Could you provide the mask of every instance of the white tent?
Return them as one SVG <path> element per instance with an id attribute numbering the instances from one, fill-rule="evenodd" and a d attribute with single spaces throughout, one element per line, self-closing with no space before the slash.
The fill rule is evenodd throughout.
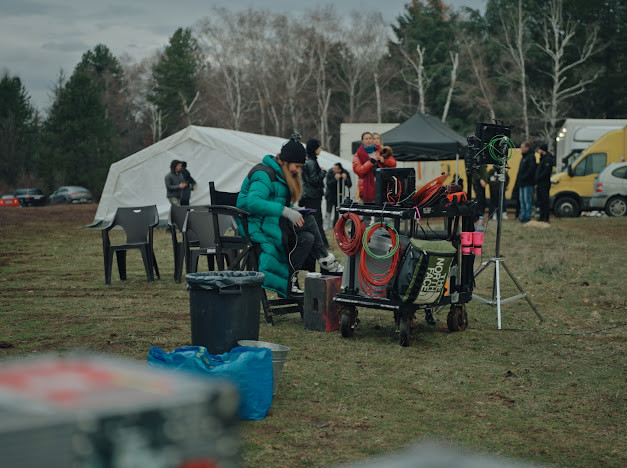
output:
<path id="1" fill-rule="evenodd" d="M 92 227 L 97 226 L 112 219 L 118 207 L 157 205 L 161 225 L 167 220 L 170 208 L 170 204 L 166 197 L 166 191 L 164 179 L 169 170 L 171 161 L 175 159 L 186 161 L 187 167 L 197 184 L 191 195 L 190 204 L 195 205 L 210 204 L 209 182 L 214 180 L 217 191 L 238 192 L 244 179 L 252 167 L 261 162 L 266 154 L 278 154 L 287 139 L 225 129 L 191 126 L 111 165 Z M 317 157 L 321 167 L 328 170 L 337 162 L 344 163 L 343 167 L 350 172 L 354 185 L 357 180 L 349 164 L 332 154 L 324 151 Z"/>

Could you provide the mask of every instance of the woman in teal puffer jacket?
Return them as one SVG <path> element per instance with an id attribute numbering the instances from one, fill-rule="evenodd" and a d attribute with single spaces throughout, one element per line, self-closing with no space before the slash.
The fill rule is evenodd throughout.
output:
<path id="1" fill-rule="evenodd" d="M 291 206 L 300 199 L 302 191 L 300 177 L 300 172 L 305 160 L 306 153 L 298 135 L 294 135 L 282 148 L 279 156 L 266 155 L 262 163 L 263 167 L 250 172 L 242 184 L 236 206 L 251 213 L 248 219 L 249 234 L 253 242 L 260 245 L 259 270 L 265 274 L 263 287 L 275 291 L 283 296 L 289 294 L 303 294 L 297 284 L 297 273 L 304 263 L 308 255 L 313 254 L 323 268 L 333 272 L 342 272 L 342 267 L 326 249 L 320 236 L 315 219 L 309 214 L 304 216 Z M 288 252 L 286 248 L 288 231 L 290 229 L 293 239 Z"/>

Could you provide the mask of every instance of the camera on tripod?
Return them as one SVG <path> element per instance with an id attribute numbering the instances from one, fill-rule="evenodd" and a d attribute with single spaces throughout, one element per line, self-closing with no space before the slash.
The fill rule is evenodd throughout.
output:
<path id="1" fill-rule="evenodd" d="M 502 121 L 495 120 L 495 124 L 489 123 L 477 123 L 476 128 L 475 135 L 467 137 L 468 148 L 465 158 L 465 162 L 468 173 L 488 164 L 504 165 L 509 158 L 508 153 L 512 145 L 510 137 L 511 133 L 511 127 L 504 125 Z"/>

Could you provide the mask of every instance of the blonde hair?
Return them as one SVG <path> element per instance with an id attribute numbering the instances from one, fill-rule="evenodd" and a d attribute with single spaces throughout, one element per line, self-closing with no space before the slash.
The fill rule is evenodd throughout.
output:
<path id="1" fill-rule="evenodd" d="M 280 159 L 280 155 L 276 155 L 276 160 L 281 168 L 289 190 L 291 194 L 291 202 L 295 203 L 301 198 L 302 192 L 302 184 L 301 179 L 299 174 L 293 175 L 289 172 L 288 167 L 288 163 Z"/>

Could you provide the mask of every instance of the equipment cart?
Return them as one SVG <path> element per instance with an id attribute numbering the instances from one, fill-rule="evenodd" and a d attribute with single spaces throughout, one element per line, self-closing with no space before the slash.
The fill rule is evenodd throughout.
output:
<path id="1" fill-rule="evenodd" d="M 476 203 L 473 199 L 463 203 L 441 201 L 439 205 L 423 208 L 369 204 L 359 204 L 346 199 L 339 208 L 340 214 L 346 220 L 350 213 L 366 219 L 373 216 L 376 223 L 386 223 L 399 233 L 401 258 L 411 239 L 434 240 L 446 240 L 455 248 L 445 291 L 435 303 L 404 302 L 388 290 L 384 297 L 369 297 L 360 286 L 359 271 L 360 253 L 347 257 L 343 276 L 342 291 L 334 297 L 341 314 L 341 333 L 343 337 L 351 337 L 358 322 L 358 307 L 362 307 L 392 311 L 399 334 L 399 344 L 406 347 L 409 343 L 410 327 L 415 319 L 416 310 L 424 310 L 427 318 L 431 318 L 432 311 L 443 306 L 450 306 L 447 322 L 449 331 L 463 331 L 468 323 L 466 304 L 471 300 L 474 283 L 473 268 L 474 256 L 473 249 L 467 246 L 468 242 L 464 241 L 465 248 L 461 249 L 462 239 L 461 233 L 470 234 L 474 229 Z M 436 221 L 441 217 L 444 225 L 442 230 L 435 230 L 430 227 L 424 227 L 432 221 Z M 356 222 L 350 228 L 350 235 L 355 236 Z"/>

